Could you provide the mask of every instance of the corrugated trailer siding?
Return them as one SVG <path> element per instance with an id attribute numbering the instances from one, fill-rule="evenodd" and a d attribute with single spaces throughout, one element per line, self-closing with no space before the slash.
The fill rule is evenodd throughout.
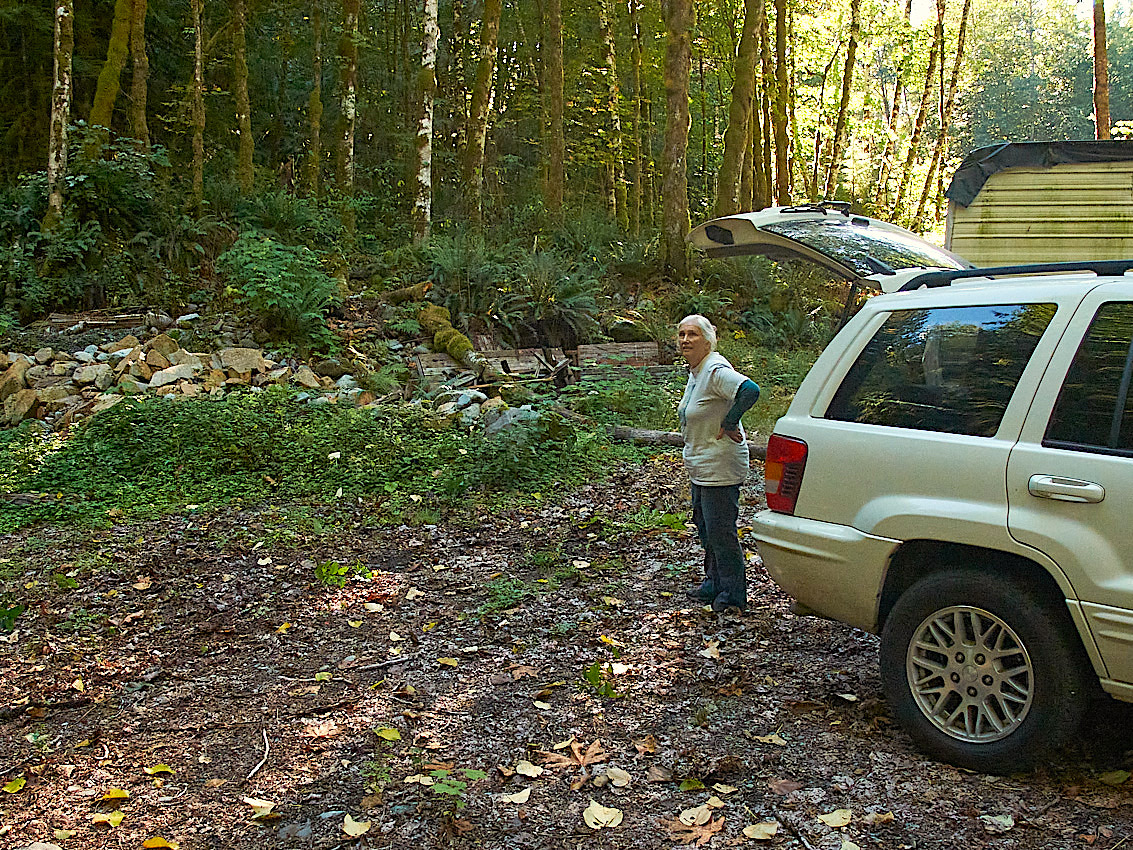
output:
<path id="1" fill-rule="evenodd" d="M 965 208 L 950 202 L 946 247 L 978 266 L 1088 259 L 1133 259 L 1133 161 L 1059 165 L 1051 168 L 1009 168 L 991 175 L 971 205 Z"/>

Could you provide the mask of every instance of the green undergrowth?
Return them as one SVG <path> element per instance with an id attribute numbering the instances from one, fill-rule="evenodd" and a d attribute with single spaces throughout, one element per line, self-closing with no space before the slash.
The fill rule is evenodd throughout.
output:
<path id="1" fill-rule="evenodd" d="M 122 518 L 147 518 L 171 511 L 253 505 L 268 500 L 364 502 L 379 514 L 386 509 L 392 517 L 466 502 L 470 495 L 490 498 L 569 485 L 599 476 L 620 458 L 633 456 L 633 449 L 609 444 L 603 434 L 586 432 L 554 416 L 517 427 L 496 438 L 484 438 L 478 431 L 440 425 L 430 414 L 411 407 L 367 410 L 303 404 L 289 390 L 230 396 L 224 399 L 127 400 L 87 421 L 65 440 L 28 426 L 0 433 L 0 491 L 45 495 L 28 505 L 0 504 L 0 532 L 42 521 L 103 525 Z"/>

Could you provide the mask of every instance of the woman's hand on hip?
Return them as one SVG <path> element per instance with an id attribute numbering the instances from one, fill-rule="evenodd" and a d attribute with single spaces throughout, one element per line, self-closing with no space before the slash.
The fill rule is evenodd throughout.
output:
<path id="1" fill-rule="evenodd" d="M 743 442 L 743 437 L 739 429 L 727 430 L 721 426 L 716 438 L 718 440 L 726 435 L 730 439 L 737 444 Z"/>

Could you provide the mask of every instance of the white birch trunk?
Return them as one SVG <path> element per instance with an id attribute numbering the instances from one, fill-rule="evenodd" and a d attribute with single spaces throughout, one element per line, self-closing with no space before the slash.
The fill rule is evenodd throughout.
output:
<path id="1" fill-rule="evenodd" d="M 415 244 L 428 240 L 431 222 L 432 180 L 431 167 L 434 99 L 436 87 L 436 67 L 439 33 L 437 0 L 423 0 L 423 27 L 422 66 L 420 82 L 421 111 L 415 144 L 417 153 L 415 199 L 412 215 Z"/>
<path id="2" fill-rule="evenodd" d="M 51 125 L 47 166 L 48 188 L 48 209 L 44 224 L 46 230 L 54 229 L 62 218 L 63 186 L 68 164 L 68 128 L 70 117 L 72 89 L 73 22 L 74 15 L 72 0 L 57 0 L 54 28 L 54 62 Z"/>

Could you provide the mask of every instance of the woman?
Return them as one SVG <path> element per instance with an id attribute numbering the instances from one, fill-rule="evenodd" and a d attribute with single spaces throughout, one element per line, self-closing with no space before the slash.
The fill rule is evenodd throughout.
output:
<path id="1" fill-rule="evenodd" d="M 722 612 L 732 608 L 743 610 L 747 608 L 745 561 L 736 530 L 739 508 L 740 485 L 746 479 L 749 468 L 749 454 L 740 418 L 759 398 L 759 387 L 732 367 L 726 359 L 716 352 L 716 329 L 703 315 L 689 315 L 677 327 L 679 348 L 691 371 L 678 411 L 684 444 L 684 464 L 690 478 L 694 521 L 705 553 L 705 579 L 686 593 L 692 598 L 711 602 L 713 611 Z"/>

